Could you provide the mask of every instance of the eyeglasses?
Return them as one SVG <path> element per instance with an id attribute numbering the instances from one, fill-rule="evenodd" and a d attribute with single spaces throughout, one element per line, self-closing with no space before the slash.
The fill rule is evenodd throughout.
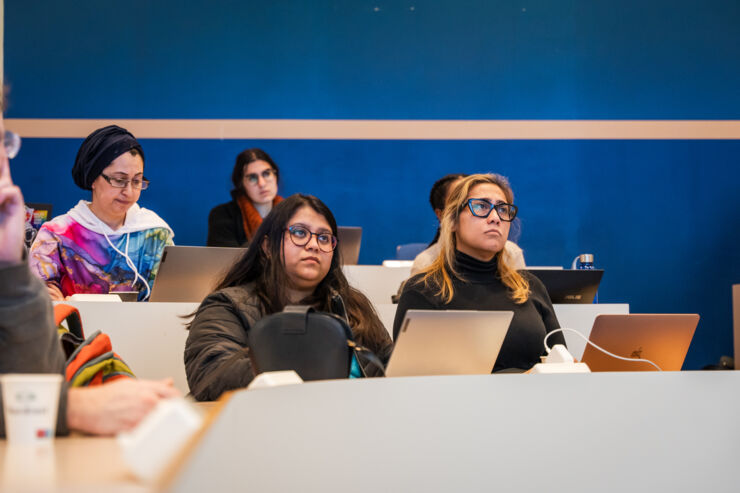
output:
<path id="1" fill-rule="evenodd" d="M 133 189 L 137 189 L 143 190 L 147 189 L 150 183 L 148 179 L 144 178 L 124 179 L 122 178 L 110 177 L 102 173 L 101 175 L 112 187 L 117 188 L 126 188 L 130 182 Z"/>
<path id="2" fill-rule="evenodd" d="M 468 208 L 475 217 L 487 218 L 491 213 L 495 209 L 500 219 L 503 221 L 509 222 L 513 221 L 517 214 L 518 209 L 516 205 L 505 203 L 492 203 L 486 199 L 480 199 L 472 198 L 467 201 Z"/>
<path id="3" fill-rule="evenodd" d="M 4 141 L 3 143 L 8 159 L 12 159 L 16 157 L 21 147 L 21 139 L 19 135 L 11 131 L 7 130 L 4 133 Z"/>
<path id="4" fill-rule="evenodd" d="M 286 231 L 288 231 L 293 244 L 300 247 L 307 245 L 310 241 L 312 236 L 316 236 L 318 247 L 323 251 L 327 253 L 331 252 L 336 248 L 337 242 L 337 238 L 330 233 L 314 233 L 305 227 L 303 226 L 295 225 L 287 228 Z"/>
<path id="5" fill-rule="evenodd" d="M 254 185 L 258 184 L 259 179 L 260 175 L 264 181 L 270 181 L 274 178 L 275 174 L 275 170 L 271 168 L 268 168 L 259 173 L 251 173 L 244 175 L 244 177 L 250 185 Z"/>

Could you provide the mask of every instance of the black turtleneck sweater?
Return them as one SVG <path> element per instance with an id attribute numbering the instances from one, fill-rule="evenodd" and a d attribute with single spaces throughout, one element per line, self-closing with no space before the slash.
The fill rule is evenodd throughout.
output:
<path id="1" fill-rule="evenodd" d="M 439 290 L 431 286 L 425 287 L 420 275 L 414 276 L 407 282 L 401 295 L 396 313 L 393 330 L 395 341 L 408 309 L 469 310 L 510 310 L 515 313 L 492 372 L 508 369 L 518 369 L 527 370 L 540 361 L 540 356 L 545 355 L 543 339 L 547 333 L 560 327 L 547 291 L 539 279 L 525 271 L 519 271 L 528 280 L 531 292 L 528 300 L 522 304 L 517 304 L 511 299 L 509 290 L 499 279 L 497 267 L 497 257 L 488 262 L 483 262 L 458 251 L 455 256 L 456 268 L 461 277 L 452 276 L 454 295 L 451 303 L 445 303 L 443 299 L 435 294 Z M 563 333 L 555 333 L 548 340 L 548 345 L 565 344 Z"/>

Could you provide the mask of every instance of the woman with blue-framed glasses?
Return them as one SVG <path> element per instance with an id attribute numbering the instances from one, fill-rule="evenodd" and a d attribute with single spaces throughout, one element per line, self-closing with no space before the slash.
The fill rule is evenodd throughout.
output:
<path id="1" fill-rule="evenodd" d="M 398 335 L 406 313 L 410 309 L 473 310 L 509 310 L 515 313 L 492 371 L 511 370 L 527 370 L 539 361 L 544 349 L 543 340 L 547 333 L 559 327 L 551 301 L 544 286 L 539 279 L 523 270 L 516 270 L 511 257 L 505 248 L 512 221 L 517 217 L 518 208 L 514 203 L 513 191 L 505 177 L 493 174 L 477 174 L 462 178 L 451 191 L 442 217 L 439 242 L 441 246 L 439 254 L 432 264 L 407 282 L 400 297 L 394 324 L 394 339 Z M 565 343 L 561 332 L 551 336 L 557 343 Z"/>

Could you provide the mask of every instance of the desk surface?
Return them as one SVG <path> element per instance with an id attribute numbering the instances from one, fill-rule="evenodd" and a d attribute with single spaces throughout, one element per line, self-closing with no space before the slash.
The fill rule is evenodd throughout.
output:
<path id="1" fill-rule="evenodd" d="M 94 437 L 74 433 L 69 436 L 56 438 L 51 447 L 33 450 L 21 448 L 9 447 L 5 439 L 0 440 L 0 492 L 65 492 L 76 493 L 95 492 L 118 493 L 142 493 L 155 491 L 154 486 L 137 480 L 128 470 L 115 437 Z M 202 411 L 207 412 L 217 403 L 195 403 Z"/>

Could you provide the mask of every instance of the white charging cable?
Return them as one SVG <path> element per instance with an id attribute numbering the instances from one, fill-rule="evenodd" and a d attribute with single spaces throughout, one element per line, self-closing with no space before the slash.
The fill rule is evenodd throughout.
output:
<path id="1" fill-rule="evenodd" d="M 583 339 L 587 343 L 606 354 L 615 358 L 618 359 L 630 362 L 643 362 L 648 363 L 655 367 L 659 371 L 663 370 L 656 364 L 650 360 L 638 358 L 630 358 L 619 356 L 608 351 L 593 343 L 580 332 L 574 329 L 566 328 L 559 328 L 548 333 L 543 340 L 546 352 L 549 354 L 551 349 L 547 344 L 548 338 L 553 334 L 566 331 L 574 333 Z"/>
<path id="2" fill-rule="evenodd" d="M 135 275 L 134 280 L 132 284 L 132 289 L 135 289 L 135 285 L 138 278 L 142 281 L 147 291 L 147 293 L 143 299 L 143 300 L 147 300 L 150 296 L 151 292 L 148 282 L 141 276 L 133 262 L 128 255 L 128 249 L 129 245 L 130 233 L 127 233 L 126 240 L 125 253 L 115 247 L 105 232 L 103 231 L 104 236 L 111 247 L 119 254 L 125 258 L 127 265 L 131 268 Z"/>

